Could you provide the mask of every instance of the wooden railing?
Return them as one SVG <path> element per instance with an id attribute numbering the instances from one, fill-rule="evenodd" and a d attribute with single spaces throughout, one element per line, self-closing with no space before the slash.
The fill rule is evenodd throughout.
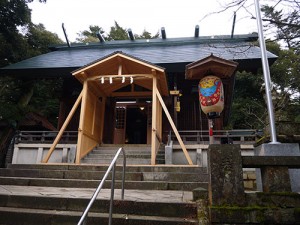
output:
<path id="1" fill-rule="evenodd" d="M 15 139 L 15 143 L 53 143 L 53 142 L 56 137 L 58 133 L 58 131 L 19 131 L 16 136 Z M 73 143 L 77 143 L 78 132 L 76 131 L 65 131 L 60 141 L 60 143 L 66 143 L 70 144 Z"/>
<path id="2" fill-rule="evenodd" d="M 214 129 L 213 134 L 215 141 L 220 143 L 227 144 L 253 144 L 263 135 L 262 131 L 256 130 L 246 129 L 248 130 L 215 130 Z M 179 131 L 179 133 L 183 141 L 186 143 L 208 144 L 209 142 L 209 131 L 207 130 L 181 130 L 183 131 Z M 176 141 L 176 137 L 172 131 L 170 134 L 169 132 L 169 138 L 174 141 Z"/>

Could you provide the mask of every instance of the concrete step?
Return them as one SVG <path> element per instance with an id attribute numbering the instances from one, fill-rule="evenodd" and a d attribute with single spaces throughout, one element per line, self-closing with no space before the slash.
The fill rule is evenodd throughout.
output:
<path id="1" fill-rule="evenodd" d="M 61 187 L 65 187 L 88 188 L 96 188 L 101 181 L 93 180 L 67 179 L 49 178 L 42 178 L 20 177 L 8 177 L 0 176 L 0 185 L 9 185 L 30 186 L 34 186 Z M 125 181 L 125 189 L 153 190 L 176 190 L 191 191 L 199 187 L 207 188 L 207 182 L 187 182 L 165 181 Z M 107 180 L 104 185 L 104 188 L 111 188 L 111 181 Z M 116 179 L 115 184 L 115 188 L 121 188 L 121 181 Z"/>
<path id="2" fill-rule="evenodd" d="M 43 186 L 56 187 L 71 187 L 96 188 L 102 178 L 107 170 L 107 166 L 79 165 L 68 165 L 40 164 L 28 165 L 14 164 L 5 169 L 0 169 L 0 184 L 5 185 Z M 180 167 L 160 166 L 143 166 L 127 166 L 125 175 L 126 189 L 157 190 L 186 190 L 190 191 L 199 187 L 207 188 L 208 176 L 206 169 L 198 167 L 190 167 L 184 166 Z M 116 166 L 116 187 L 121 187 L 122 172 L 123 166 Z M 109 188 L 111 176 L 110 174 L 105 184 L 105 187 Z"/>
<path id="3" fill-rule="evenodd" d="M 81 160 L 81 164 L 109 164 L 112 160 L 112 158 L 103 159 L 102 157 L 96 158 L 91 157 L 87 157 Z M 138 158 L 134 159 L 127 159 L 126 162 L 127 165 L 149 165 L 151 163 L 151 159 L 150 158 L 146 159 L 142 158 Z M 123 160 L 119 158 L 117 161 L 117 164 L 120 165 L 123 163 Z"/>
<path id="4" fill-rule="evenodd" d="M 121 201 L 120 199 L 114 200 L 113 206 L 115 214 L 125 214 L 144 215 L 153 216 L 176 217 L 195 218 L 197 214 L 197 209 L 196 204 L 189 202 L 160 202 L 128 200 Z M 22 209 L 27 208 L 33 209 L 54 210 L 66 211 L 66 210 L 83 212 L 87 206 L 89 202 L 90 198 L 78 198 L 60 197 L 38 196 L 26 196 L 12 195 L 10 196 L 1 194 L 0 197 L 1 200 L 0 205 L 2 207 L 13 207 Z M 109 213 L 109 206 L 110 202 L 109 199 L 102 199 L 98 198 L 94 203 L 90 211 L 90 212 Z M 143 208 L 143 210 L 139 209 Z"/>
<path id="5" fill-rule="evenodd" d="M 115 154 L 113 153 L 104 153 L 100 151 L 99 152 L 95 151 L 93 151 L 86 156 L 87 157 L 100 157 L 107 158 L 111 159 L 114 158 Z M 151 154 L 150 153 L 142 152 L 144 153 L 139 152 L 139 153 L 126 154 L 126 159 L 131 158 L 151 158 Z M 119 158 L 123 158 L 123 154 L 121 157 L 121 154 Z"/>
<path id="6" fill-rule="evenodd" d="M 107 169 L 109 165 L 42 164 L 25 165 L 17 164 L 11 164 L 5 169 L 0 169 L 0 225 L 11 225 L 20 224 L 25 225 L 42 224 L 46 225 L 59 224 L 64 225 L 77 224 L 83 211 Z M 207 181 L 208 177 L 206 168 L 202 168 L 195 166 L 170 166 L 130 165 L 126 167 L 125 200 L 120 199 L 121 180 L 123 166 L 116 165 L 116 173 L 113 224 L 165 225 L 197 224 L 197 208 L 196 203 L 192 201 L 192 191 L 198 187 L 207 188 Z M 104 187 L 92 208 L 87 224 L 107 224 L 111 182 L 111 175 L 105 183 Z"/>
<path id="7" fill-rule="evenodd" d="M 77 224 L 81 215 L 88 203 L 95 189 L 62 188 L 40 187 L 33 187 L 3 186 L 0 186 L 0 210 L 1 224 L 31 224 Z M 141 191 L 139 190 L 125 191 L 125 200 L 120 199 L 121 190 L 115 190 L 115 196 L 113 212 L 113 224 L 168 224 L 172 225 L 181 224 L 198 224 L 197 219 L 197 207 L 194 202 L 190 202 L 191 198 L 191 192 L 167 191 Z M 103 189 L 96 200 L 92 207 L 87 220 L 88 224 L 107 224 L 108 220 L 108 214 L 110 190 Z"/>
<path id="8" fill-rule="evenodd" d="M 81 160 L 81 164 L 108 164 L 112 161 L 112 157 L 111 159 L 103 159 L 102 157 L 98 158 L 91 158 L 87 157 L 89 158 L 83 158 L 85 159 Z M 126 162 L 127 165 L 150 165 L 151 163 L 151 159 L 149 158 L 135 158 L 131 159 L 127 159 Z M 163 159 L 156 159 L 156 164 L 165 164 L 165 160 Z M 119 165 L 121 165 L 123 164 L 123 160 L 121 159 L 119 159 L 115 162 Z"/>
<path id="9" fill-rule="evenodd" d="M 107 153 L 92 151 L 92 152 L 88 154 L 85 158 L 99 158 L 110 159 L 112 160 L 114 158 L 115 154 L 111 153 Z M 143 159 L 143 158 L 147 159 L 151 159 L 151 154 L 149 153 L 140 153 L 140 152 L 138 153 L 126 154 L 126 159 Z M 158 153 L 157 158 L 161 158 L 165 156 L 163 154 L 159 154 Z M 122 156 L 120 155 L 119 159 L 123 159 L 123 154 Z"/>
<path id="10" fill-rule="evenodd" d="M 55 224 L 66 225 L 72 225 L 77 224 L 81 216 L 81 212 L 73 211 L 42 210 L 32 209 L 23 209 L 8 207 L 0 207 L 1 225 L 14 225 L 18 224 L 27 225 L 34 225 L 38 224 L 49 225 Z M 136 225 L 181 225 L 194 225 L 198 224 L 197 219 L 164 217 L 152 216 L 129 215 L 125 214 L 114 214 L 113 216 L 112 225 L 129 225 L 127 224 Z M 108 213 L 89 213 L 89 216 L 87 220 L 87 224 L 92 225 L 104 224 L 108 224 Z M 22 221 L 22 223 L 18 223 L 18 221 Z"/>
<path id="11" fill-rule="evenodd" d="M 119 149 L 121 147 L 125 149 L 125 150 L 129 150 L 134 149 L 132 150 L 141 149 L 151 149 L 151 145 L 149 144 L 100 144 L 102 145 L 95 147 L 100 149 L 102 148 L 115 150 L 113 149 Z"/>
<path id="12" fill-rule="evenodd" d="M 50 170 L 69 170 L 90 171 L 106 171 L 108 167 L 108 164 L 104 165 L 84 165 L 64 164 L 8 164 L 7 168 L 22 169 L 27 169 Z M 188 173 L 207 174 L 207 168 L 204 167 L 194 166 L 162 165 L 158 166 L 144 165 L 143 166 L 139 165 L 127 165 L 126 167 L 126 171 L 129 172 L 183 172 Z M 117 165 L 116 167 L 116 171 L 121 171 L 122 169 L 122 165 Z"/>
<path id="13" fill-rule="evenodd" d="M 81 162 L 83 164 L 109 164 L 112 160 L 120 147 L 123 147 L 126 153 L 127 166 L 128 165 L 150 165 L 151 163 L 151 146 L 149 145 L 123 145 L 118 146 L 112 145 L 103 145 L 98 147 L 97 147 L 82 159 Z M 164 149 L 163 151 L 159 151 L 156 158 L 156 163 L 159 164 L 165 164 L 165 160 Z M 118 164 L 122 164 L 123 155 L 121 154 L 117 162 Z"/>
<path id="14" fill-rule="evenodd" d="M 148 149 L 135 149 L 125 150 L 125 154 L 127 155 L 138 154 L 151 154 L 151 150 L 150 148 Z M 108 154 L 114 154 L 119 150 L 117 149 L 98 148 L 95 148 L 92 152 Z"/>
<path id="15" fill-rule="evenodd" d="M 87 170 L 83 171 L 79 170 L 50 170 L 28 169 L 21 169 L 9 168 L 11 169 L 0 168 L 0 176 L 5 177 L 20 177 L 43 178 L 48 178 L 71 179 L 94 180 L 100 180 L 104 176 L 106 171 L 91 171 Z M 202 174 L 182 172 L 125 172 L 125 180 L 128 181 L 179 181 L 186 182 L 191 181 L 208 182 L 208 174 Z M 115 173 L 115 180 L 121 180 L 123 174 L 120 170 Z M 111 177 L 111 172 L 108 178 L 109 180 Z"/>
<path id="16" fill-rule="evenodd" d="M 86 156 L 81 160 L 81 164 L 109 164 L 113 159 L 115 155 L 114 153 L 105 153 L 100 151 L 96 151 L 94 150 Z M 151 163 L 151 156 L 150 152 L 138 152 L 134 153 L 130 153 L 130 154 L 126 153 L 126 164 L 129 165 L 150 165 Z M 159 164 L 164 163 L 164 155 L 158 155 L 156 161 Z M 123 162 L 123 155 L 118 158 L 117 163 L 118 164 L 122 164 Z"/>
<path id="17" fill-rule="evenodd" d="M 0 176 L 7 177 L 20 177 L 43 178 L 48 178 L 71 179 L 94 180 L 98 180 L 102 179 L 105 174 L 106 171 L 90 171 L 68 170 L 50 170 L 28 169 L 4 169 L 0 168 Z M 132 180 L 139 181 L 143 180 L 143 173 L 141 172 L 127 172 L 125 175 L 125 180 Z M 122 172 L 118 170 L 115 174 L 115 179 L 120 180 L 122 179 Z M 108 178 L 109 179 L 111 179 L 111 172 Z"/>

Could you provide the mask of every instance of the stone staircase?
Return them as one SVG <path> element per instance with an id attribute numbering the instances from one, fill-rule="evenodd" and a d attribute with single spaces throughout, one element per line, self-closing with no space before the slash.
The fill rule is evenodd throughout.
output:
<path id="1" fill-rule="evenodd" d="M 104 165 L 68 165 L 22 164 L 9 164 L 7 168 L 0 169 L 0 224 L 14 225 L 51 224 L 77 224 L 82 213 L 108 167 Z M 174 225 L 179 224 L 198 224 L 196 203 L 192 201 L 192 190 L 201 187 L 207 188 L 207 176 L 206 168 L 181 166 L 140 166 L 128 165 L 126 169 L 125 200 L 120 200 L 120 194 L 122 166 L 116 165 L 116 187 L 113 217 L 113 224 L 137 224 L 141 225 L 160 224 Z M 108 224 L 109 199 L 110 193 L 110 180 L 108 180 L 93 206 L 88 218 L 87 224 Z"/>
<path id="2" fill-rule="evenodd" d="M 81 164 L 109 164 L 112 160 L 116 153 L 119 147 L 123 147 L 126 153 L 127 165 L 150 165 L 151 161 L 151 146 L 142 144 L 138 145 L 137 144 L 131 145 L 130 144 L 126 145 L 121 145 L 117 146 L 117 145 L 104 144 L 98 147 L 97 147 L 81 160 Z M 165 164 L 164 146 L 162 145 L 159 150 L 156 159 L 156 164 Z M 123 156 L 121 155 L 118 160 L 117 163 L 121 164 L 123 159 L 122 158 Z"/>

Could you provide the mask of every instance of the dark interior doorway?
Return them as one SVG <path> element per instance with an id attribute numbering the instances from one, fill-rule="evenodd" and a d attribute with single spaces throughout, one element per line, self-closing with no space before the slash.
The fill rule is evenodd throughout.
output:
<path id="1" fill-rule="evenodd" d="M 129 107 L 127 108 L 126 119 L 126 143 L 131 144 L 146 144 L 147 142 L 147 118 L 146 111 L 144 108 L 136 107 Z"/>

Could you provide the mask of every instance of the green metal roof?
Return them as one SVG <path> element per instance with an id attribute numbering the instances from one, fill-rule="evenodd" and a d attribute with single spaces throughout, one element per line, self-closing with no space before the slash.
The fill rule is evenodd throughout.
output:
<path id="1" fill-rule="evenodd" d="M 41 77 L 44 76 L 59 76 L 70 75 L 70 72 L 115 52 L 120 51 L 138 58 L 166 68 L 166 72 L 184 72 L 185 66 L 190 63 L 206 57 L 212 54 L 218 57 L 239 62 L 238 70 L 256 70 L 261 64 L 261 53 L 259 47 L 253 45 L 252 42 L 258 39 L 256 34 L 248 35 L 237 35 L 232 38 L 228 35 L 224 36 L 210 36 L 202 37 L 155 39 L 150 39 L 115 41 L 101 43 L 79 44 L 75 44 L 70 47 L 65 45 L 51 46 L 52 52 L 34 57 L 5 67 L 0 69 L 0 75 L 19 75 L 23 76 L 28 75 Z M 269 52 L 267 52 L 270 63 L 274 62 L 277 56 Z"/>

